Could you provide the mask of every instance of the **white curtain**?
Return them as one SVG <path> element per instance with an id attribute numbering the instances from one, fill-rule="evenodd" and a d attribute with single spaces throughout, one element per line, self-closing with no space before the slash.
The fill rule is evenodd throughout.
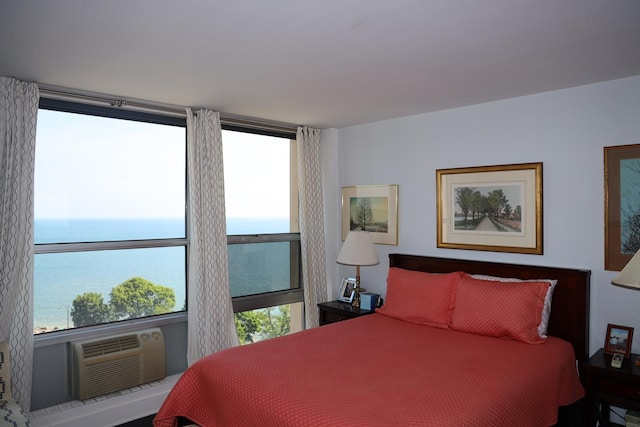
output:
<path id="1" fill-rule="evenodd" d="M 37 84 L 21 82 L 10 78 L 0 77 L 0 279 L 0 341 L 9 343 L 12 367 L 11 383 L 13 396 L 26 411 L 30 409 L 33 354 L 33 237 L 35 140 L 39 95 Z"/>
<path id="2" fill-rule="evenodd" d="M 232 302 L 229 288 L 224 183 L 222 139 L 219 113 L 200 109 L 195 114 L 187 108 L 187 133 L 189 181 L 188 187 L 189 200 L 189 224 L 190 232 L 188 286 L 188 348 L 187 357 L 189 365 L 208 354 L 238 345 L 238 338 L 234 322 Z"/>
<path id="3" fill-rule="evenodd" d="M 297 129 L 299 188 L 300 230 L 301 236 L 302 268 L 304 284 L 305 312 L 305 323 L 307 329 L 319 325 L 319 316 L 317 304 L 327 300 L 327 287 L 324 230 L 322 175 L 320 163 L 320 130 L 304 126 Z"/>

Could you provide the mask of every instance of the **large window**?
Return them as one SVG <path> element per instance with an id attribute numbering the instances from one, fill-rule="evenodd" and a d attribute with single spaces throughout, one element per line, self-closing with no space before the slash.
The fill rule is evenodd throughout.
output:
<path id="1" fill-rule="evenodd" d="M 296 151 L 295 136 L 275 136 L 229 130 L 223 130 L 223 145 L 228 242 L 229 276 L 239 336 L 242 344 L 302 330 L 303 300 L 300 269 L 300 237 L 298 230 Z"/>
<path id="2" fill-rule="evenodd" d="M 186 119 L 42 99 L 38 119 L 35 174 L 35 249 L 34 334 L 44 333 L 183 311 L 187 309 L 187 222 Z M 301 330 L 303 320 L 303 294 L 300 266 L 300 236 L 298 229 L 296 150 L 295 134 L 291 132 L 270 132 L 223 123 L 223 143 L 230 285 L 240 340 L 246 343 Z"/>
<path id="3" fill-rule="evenodd" d="M 38 117 L 35 174 L 35 219 L 34 334 L 186 310 L 186 134 L 184 120 L 42 99 Z"/>

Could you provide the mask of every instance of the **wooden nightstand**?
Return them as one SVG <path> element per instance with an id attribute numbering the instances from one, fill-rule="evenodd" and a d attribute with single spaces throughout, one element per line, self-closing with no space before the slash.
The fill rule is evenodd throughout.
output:
<path id="1" fill-rule="evenodd" d="M 338 301 L 331 301 L 318 304 L 319 312 L 319 320 L 320 326 L 353 318 L 374 313 L 374 311 L 354 307 L 349 303 Z"/>
<path id="2" fill-rule="evenodd" d="M 618 425 L 609 422 L 610 405 L 627 409 L 640 410 L 640 367 L 634 365 L 638 354 L 632 354 L 630 358 L 625 358 L 621 368 L 611 368 L 611 355 L 604 354 L 602 348 L 583 365 L 584 381 L 586 392 L 586 426 L 596 426 L 596 421 L 600 421 L 600 426 Z"/>

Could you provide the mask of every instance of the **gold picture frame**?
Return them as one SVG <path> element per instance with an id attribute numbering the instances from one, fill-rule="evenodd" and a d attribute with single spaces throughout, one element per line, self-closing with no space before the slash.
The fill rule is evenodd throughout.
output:
<path id="1" fill-rule="evenodd" d="M 604 202 L 605 210 L 605 270 L 621 271 L 629 261 L 636 251 L 640 248 L 636 231 L 640 232 L 640 226 L 637 222 L 637 216 L 640 212 L 640 198 L 637 193 L 637 189 L 640 184 L 640 144 L 632 145 L 604 147 L 604 164 L 605 198 Z"/>
<path id="2" fill-rule="evenodd" d="M 369 231 L 373 243 L 392 245 L 398 245 L 398 184 L 386 185 L 347 186 L 342 188 L 342 240 L 346 239 L 347 234 L 352 230 Z"/>
<path id="3" fill-rule="evenodd" d="M 437 247 L 444 248 L 506 252 L 541 255 L 543 251 L 542 186 L 542 162 L 531 163 L 445 169 L 436 169 L 437 202 Z"/>

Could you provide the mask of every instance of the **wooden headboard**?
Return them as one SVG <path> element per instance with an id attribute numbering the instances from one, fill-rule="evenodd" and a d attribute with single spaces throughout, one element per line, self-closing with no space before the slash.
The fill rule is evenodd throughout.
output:
<path id="1" fill-rule="evenodd" d="M 462 271 L 472 274 L 479 274 L 503 277 L 525 279 L 556 279 L 558 282 L 553 294 L 552 307 L 548 329 L 548 335 L 559 337 L 572 343 L 577 360 L 584 361 L 589 358 L 589 320 L 590 290 L 590 271 L 586 270 L 501 263 L 495 262 L 454 259 L 424 256 L 399 254 L 389 254 L 389 266 L 412 270 L 439 273 Z"/>

